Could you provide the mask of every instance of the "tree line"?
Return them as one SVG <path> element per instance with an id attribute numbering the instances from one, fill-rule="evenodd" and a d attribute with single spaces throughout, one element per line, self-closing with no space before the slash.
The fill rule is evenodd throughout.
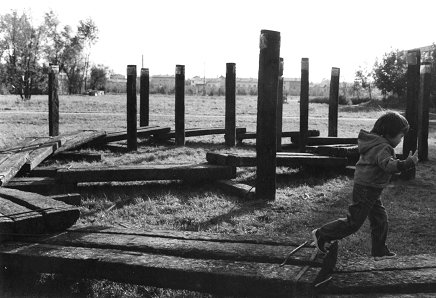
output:
<path id="1" fill-rule="evenodd" d="M 90 68 L 90 50 L 98 38 L 98 28 L 91 18 L 79 21 L 75 29 L 68 25 L 62 26 L 56 14 L 52 10 L 45 13 L 41 24 L 34 24 L 29 13 L 14 10 L 0 16 L 0 84 L 9 93 L 18 95 L 23 99 L 30 99 L 32 94 L 45 94 L 48 88 L 47 81 L 50 64 L 59 65 L 59 70 L 66 74 L 68 93 L 72 94 L 81 92 L 82 88 L 87 88 L 87 79 Z"/>

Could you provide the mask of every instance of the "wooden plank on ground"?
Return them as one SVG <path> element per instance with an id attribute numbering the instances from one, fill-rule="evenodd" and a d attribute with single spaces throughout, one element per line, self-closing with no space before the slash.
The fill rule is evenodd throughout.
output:
<path id="1" fill-rule="evenodd" d="M 9 181 L 5 186 L 5 187 L 17 189 L 25 191 L 27 190 L 29 191 L 33 189 L 46 189 L 55 187 L 58 183 L 58 182 L 55 178 L 51 177 L 15 177 Z"/>
<path id="2" fill-rule="evenodd" d="M 313 287 L 321 268 L 292 265 L 287 265 L 280 267 L 276 264 L 237 261 L 196 259 L 119 250 L 62 246 L 42 244 L 17 243 L 6 243 L 0 246 L 0 265 L 10 268 L 20 268 L 24 270 L 65 274 L 72 277 L 89 278 L 102 278 L 115 281 L 167 288 L 184 289 L 223 295 L 255 296 L 272 297 L 299 297 L 312 294 Z"/>
<path id="3" fill-rule="evenodd" d="M 253 200 L 255 197 L 255 187 L 253 186 L 248 185 L 229 180 L 217 180 L 215 184 L 222 189 L 227 192 L 233 195 L 235 195 L 241 198 L 249 200 Z"/>
<path id="4" fill-rule="evenodd" d="M 336 144 L 334 145 L 327 145 L 307 146 L 307 147 L 308 152 L 314 153 L 322 155 L 334 156 L 351 158 L 355 158 L 355 157 L 359 158 L 359 155 L 358 146 L 354 144 Z"/>
<path id="5" fill-rule="evenodd" d="M 43 216 L 38 212 L 25 207 L 14 203 L 7 199 L 0 196 L 0 214 L 7 217 L 0 221 L 0 230 L 10 231 L 12 229 L 13 233 L 28 234 L 36 234 L 45 232 L 45 228 Z M 11 221 L 14 223 L 11 225 Z M 12 221 L 6 220 L 8 219 Z"/>
<path id="6" fill-rule="evenodd" d="M 148 126 L 146 127 L 138 127 L 137 130 L 137 137 L 142 137 L 157 136 L 164 135 L 170 132 L 171 129 L 168 127 L 152 126 Z M 115 132 L 108 132 L 105 138 L 104 139 L 104 143 L 113 142 L 127 139 L 127 131 L 119 131 Z"/>
<path id="7" fill-rule="evenodd" d="M 85 161 L 89 162 L 100 161 L 102 160 L 102 155 L 101 153 L 93 152 L 89 152 L 69 151 L 64 151 L 56 154 L 53 158 L 58 159 L 64 159 L 74 161 Z"/>
<path id="8" fill-rule="evenodd" d="M 26 162 L 27 161 L 29 156 L 29 152 L 25 151 L 24 152 L 20 152 L 12 154 L 7 154 L 7 159 L 3 161 L 0 165 L 0 186 L 2 186 L 8 183 L 18 172 Z M 4 154 L 0 154 L 1 157 Z"/>
<path id="9" fill-rule="evenodd" d="M 85 131 L 87 130 L 83 131 L 80 131 L 68 137 L 54 153 L 55 155 L 61 152 L 69 150 L 73 150 L 92 142 L 93 143 L 97 143 L 104 140 L 105 136 L 106 136 L 106 132 L 102 131 L 97 131 L 93 130 Z"/>
<path id="10" fill-rule="evenodd" d="M 247 132 L 243 133 L 237 134 L 237 140 L 240 141 L 244 140 L 245 139 L 256 139 L 256 132 Z M 282 132 L 282 138 L 287 137 L 295 138 L 299 138 L 300 132 L 298 131 L 286 131 Z M 308 132 L 308 136 L 312 137 L 319 136 L 320 134 L 319 130 L 309 130 Z"/>
<path id="11" fill-rule="evenodd" d="M 57 175 L 62 182 L 96 182 L 119 181 L 139 181 L 162 180 L 186 180 L 190 181 L 205 180 L 210 180 L 233 179 L 236 175 L 236 170 L 234 167 L 203 164 L 198 164 L 194 165 L 149 165 L 129 166 L 107 167 L 78 168 L 62 169 L 58 170 Z"/>
<path id="12" fill-rule="evenodd" d="M 63 194 L 53 195 L 47 196 L 48 198 L 63 202 L 69 205 L 80 206 L 81 204 L 81 195 L 78 193 L 66 193 L 68 194 Z"/>
<path id="13" fill-rule="evenodd" d="M 58 149 L 61 143 L 61 140 L 55 141 L 52 140 L 54 139 L 49 137 L 47 138 L 39 138 L 38 141 L 46 140 L 46 143 L 42 143 L 40 147 L 36 149 L 29 151 L 29 155 L 28 159 L 24 165 L 23 166 L 22 171 L 27 172 L 29 172 L 35 168 L 47 158 L 51 155 L 52 155 L 54 151 Z M 31 145 L 34 143 L 32 142 L 29 144 Z"/>
<path id="14" fill-rule="evenodd" d="M 4 214 L 0 212 L 0 243 L 5 240 L 9 239 L 14 231 L 14 224 L 13 220 Z M 1 206 L 0 209 L 2 209 Z"/>
<path id="15" fill-rule="evenodd" d="M 353 138 L 333 137 L 308 137 L 307 140 L 307 146 L 324 145 L 345 144 L 357 144 L 357 138 Z M 298 138 L 291 138 L 291 142 L 298 144 L 299 140 Z"/>
<path id="16" fill-rule="evenodd" d="M 39 194 L 7 188 L 0 188 L 0 196 L 24 207 L 40 212 L 43 216 L 47 230 L 52 231 L 62 231 L 72 226 L 76 222 L 80 215 L 79 209 L 70 206 L 62 202 L 54 200 L 45 196 Z"/>
<path id="17" fill-rule="evenodd" d="M 185 137 L 189 137 L 202 136 L 208 135 L 225 134 L 225 128 L 213 127 L 211 128 L 195 128 L 185 129 Z M 157 136 L 162 139 L 167 139 L 176 137 L 175 136 L 175 131 L 172 129 L 169 133 L 162 135 Z M 236 129 L 236 134 L 241 134 L 246 132 L 246 128 L 238 127 Z"/>

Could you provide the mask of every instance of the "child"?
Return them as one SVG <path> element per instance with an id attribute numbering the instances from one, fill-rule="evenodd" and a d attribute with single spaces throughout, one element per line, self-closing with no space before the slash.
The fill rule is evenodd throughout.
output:
<path id="1" fill-rule="evenodd" d="M 349 213 L 346 218 L 340 218 L 312 231 L 312 236 L 316 246 L 321 252 L 326 253 L 325 244 L 331 241 L 341 239 L 358 231 L 368 216 L 370 222 L 372 246 L 371 254 L 377 260 L 396 257 L 396 254 L 390 251 L 385 244 L 388 230 L 388 220 L 386 211 L 380 199 L 381 192 L 388 183 L 393 173 L 403 172 L 414 168 L 418 161 L 417 153 L 410 155 L 403 161 L 396 159 L 394 149 L 409 130 L 409 125 L 406 119 L 396 112 L 385 112 L 375 123 L 371 132 L 361 130 L 358 137 L 358 146 L 360 157 L 355 169 L 352 203 L 349 207 Z"/>

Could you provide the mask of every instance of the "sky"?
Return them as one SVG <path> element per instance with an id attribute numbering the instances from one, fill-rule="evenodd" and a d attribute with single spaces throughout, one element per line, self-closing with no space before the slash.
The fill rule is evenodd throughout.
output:
<path id="1" fill-rule="evenodd" d="M 250 77 L 257 78 L 259 62 L 259 36 L 262 29 L 279 31 L 281 36 L 280 56 L 284 58 L 284 77 L 289 78 L 300 78 L 301 57 L 309 58 L 309 79 L 315 83 L 330 77 L 332 67 L 340 67 L 341 81 L 353 82 L 355 72 L 361 67 L 371 69 L 375 61 L 392 49 L 406 50 L 433 44 L 436 40 L 433 17 L 436 1 L 432 0 L 405 1 L 401 0 L 262 0 L 130 0 L 104 1 L 82 0 L 67 1 L 59 0 L 13 0 L 0 4 L 0 15 L 13 9 L 30 12 L 36 24 L 42 19 L 43 14 L 51 9 L 57 14 L 62 24 L 76 27 L 79 21 L 92 18 L 99 29 L 99 41 L 93 46 L 90 59 L 93 63 L 106 65 L 116 73 L 125 74 L 127 65 L 137 65 L 138 71 L 142 67 L 149 68 L 151 75 L 174 75 L 176 63 L 184 65 L 186 78 L 196 76 L 212 78 L 225 74 L 227 61 L 236 63 L 237 77 Z"/>

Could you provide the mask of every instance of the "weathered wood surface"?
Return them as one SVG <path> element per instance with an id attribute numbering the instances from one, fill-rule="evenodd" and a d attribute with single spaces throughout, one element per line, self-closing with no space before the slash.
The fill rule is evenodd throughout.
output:
<path id="1" fill-rule="evenodd" d="M 247 132 L 243 133 L 238 133 L 237 136 L 237 140 L 241 141 L 244 139 L 256 139 L 256 132 Z M 282 138 L 287 137 L 295 138 L 299 138 L 300 134 L 300 132 L 298 131 L 285 131 L 281 133 L 282 137 Z M 317 130 L 308 130 L 308 136 L 313 137 L 319 136 L 320 134 L 321 133 Z"/>
<path id="2" fill-rule="evenodd" d="M 58 181 L 54 178 L 50 177 L 15 177 L 12 179 L 5 185 L 3 186 L 10 188 L 19 189 L 24 191 L 29 190 L 33 188 L 48 188 L 56 186 Z"/>
<path id="3" fill-rule="evenodd" d="M 6 216 L 6 218 L 2 217 L 2 219 L 0 222 L 0 229 L 6 234 L 11 231 L 15 233 L 26 234 L 36 234 L 45 232 L 45 228 L 43 216 L 39 212 L 35 211 L 23 206 L 14 203 L 0 195 L 0 214 Z"/>
<path id="4" fill-rule="evenodd" d="M 203 164 L 198 164 L 194 165 L 143 165 L 135 166 L 103 167 L 81 168 L 59 169 L 57 172 L 57 176 L 62 183 L 93 182 L 120 181 L 136 181 L 159 180 L 187 180 L 191 181 L 202 180 L 210 180 L 233 179 L 236 175 L 236 170 L 234 167 Z"/>
<path id="5" fill-rule="evenodd" d="M 234 147 L 236 143 L 236 63 L 227 63 L 226 66 L 225 91 L 225 142 L 226 146 Z"/>
<path id="6" fill-rule="evenodd" d="M 324 145 L 345 144 L 357 144 L 357 138 L 353 138 L 333 137 L 308 137 L 307 140 L 307 146 Z M 296 144 L 298 144 L 299 140 L 298 138 L 292 138 L 291 136 L 291 141 Z"/>
<path id="7" fill-rule="evenodd" d="M 100 153 L 94 152 L 90 152 L 70 151 L 62 151 L 64 152 L 60 152 L 52 158 L 60 159 L 64 159 L 74 161 L 88 161 L 86 162 L 101 161 L 102 159 L 102 154 Z"/>
<path id="8" fill-rule="evenodd" d="M 69 205 L 80 206 L 81 204 L 81 195 L 77 193 L 69 193 L 65 194 L 62 194 L 46 196 L 49 198 L 55 200 L 60 201 L 64 203 Z"/>
<path id="9" fill-rule="evenodd" d="M 7 188 L 0 188 L 0 196 L 14 203 L 25 207 L 31 210 L 37 211 L 43 215 L 45 225 L 48 231 L 60 231 L 72 226 L 76 222 L 80 215 L 79 210 L 59 201 L 57 201 L 39 194 Z"/>
<path id="10" fill-rule="evenodd" d="M 41 144 L 41 147 L 34 150 L 29 151 L 29 155 L 28 159 L 22 168 L 22 171 L 29 172 L 35 168 L 47 158 L 52 155 L 54 151 L 58 149 L 62 141 L 55 141 L 53 142 L 52 138 L 46 138 L 44 143 L 40 143 L 44 138 L 39 138 L 28 143 L 30 146 L 36 143 Z"/>
<path id="11" fill-rule="evenodd" d="M 230 180 L 217 180 L 215 184 L 222 189 L 227 192 L 238 197 L 249 200 L 253 200 L 255 197 L 255 187 Z"/>
<path id="12" fill-rule="evenodd" d="M 25 151 L 21 152 L 9 154 L 10 153 L 4 154 L 0 154 L 1 157 L 8 157 L 2 160 L 4 161 L 0 164 L 0 187 L 8 183 L 20 170 L 24 164 L 25 164 L 29 157 L 29 151 Z"/>
<path id="13" fill-rule="evenodd" d="M 358 160 L 360 155 L 359 153 L 358 146 L 353 144 L 340 144 L 336 145 L 325 145 L 311 146 L 307 146 L 306 151 L 317 154 L 330 156 L 341 157 L 347 157 L 349 165 L 354 165 Z"/>
<path id="14" fill-rule="evenodd" d="M 306 141 L 307 137 L 311 136 L 308 130 L 309 110 L 309 58 L 301 58 L 301 72 L 300 95 L 300 124 L 299 145 L 299 152 L 305 152 Z"/>
<path id="15" fill-rule="evenodd" d="M 276 153 L 276 164 L 278 167 L 283 166 L 291 167 L 300 166 L 308 166 L 331 167 L 345 167 L 347 164 L 347 159 L 342 157 L 323 156 L 307 153 Z M 214 153 L 208 152 L 205 157 L 209 163 L 214 164 L 225 165 L 235 167 L 256 167 L 256 154 L 232 154 Z"/>
<path id="16" fill-rule="evenodd" d="M 170 132 L 170 128 L 168 127 L 152 126 L 147 126 L 145 127 L 138 127 L 137 130 L 137 137 L 141 137 L 143 138 L 151 136 L 157 136 L 164 135 Z M 127 131 L 118 131 L 114 132 L 108 132 L 102 143 L 114 142 L 115 141 L 126 140 L 127 138 Z"/>
<path id="17" fill-rule="evenodd" d="M 114 281 L 148 285 L 166 288 L 185 289 L 224 295 L 233 295 L 273 297 L 299 297 L 312 294 L 312 287 L 321 271 L 321 267 L 309 267 L 306 271 L 302 272 L 306 267 L 294 265 L 287 265 L 280 267 L 276 264 L 239 261 L 181 258 L 173 256 L 150 254 L 132 251 L 93 248 L 71 247 L 43 244 L 15 243 L 6 243 L 0 246 L 0 265 L 23 270 L 56 273 L 62 273 L 72 277 L 102 278 Z M 298 280 L 295 278 L 304 272 Z"/>
<path id="18" fill-rule="evenodd" d="M 61 145 L 54 153 L 55 155 L 61 152 L 69 150 L 73 150 L 90 143 L 98 143 L 102 141 L 106 137 L 106 132 L 102 131 L 88 130 L 79 131 L 74 134 L 65 137 L 65 141 Z"/>
<path id="19" fill-rule="evenodd" d="M 9 239 L 14 231 L 14 224 L 13 220 L 6 215 L 1 212 L 1 210 L 0 211 L 0 243 L 5 240 Z M 0 208 L 1 209 L 2 209 L 1 207 Z"/>
<path id="20" fill-rule="evenodd" d="M 209 128 L 195 128 L 185 129 L 185 137 L 192 137 L 209 135 L 224 134 L 225 134 L 225 128 L 213 127 Z M 167 139 L 174 138 L 175 136 L 175 132 L 176 131 L 172 130 L 170 132 L 166 134 L 158 135 L 157 137 L 161 139 Z M 236 134 L 240 133 L 244 133 L 246 130 L 246 128 L 237 127 L 236 130 Z"/>

